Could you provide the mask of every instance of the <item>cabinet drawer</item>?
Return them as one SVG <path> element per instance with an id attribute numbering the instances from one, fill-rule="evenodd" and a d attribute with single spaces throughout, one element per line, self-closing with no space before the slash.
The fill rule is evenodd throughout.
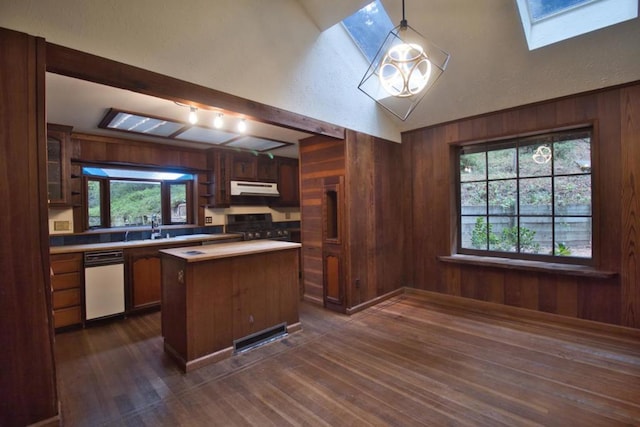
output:
<path id="1" fill-rule="evenodd" d="M 54 318 L 54 327 L 58 328 L 82 323 L 82 315 L 81 306 L 72 307 L 61 309 L 54 310 L 53 316 Z"/>
<path id="2" fill-rule="evenodd" d="M 76 306 L 81 306 L 81 294 L 79 288 L 75 288 L 73 289 L 69 289 L 58 291 L 53 292 L 53 308 L 56 309 L 67 307 Z"/>
<path id="3" fill-rule="evenodd" d="M 59 254 L 51 256 L 51 267 L 55 275 L 56 274 L 66 273 L 73 272 L 78 272 L 82 270 L 83 266 L 83 259 L 82 254 L 78 253 L 71 254 Z"/>
<path id="4" fill-rule="evenodd" d="M 65 289 L 74 288 L 80 288 L 82 283 L 82 277 L 80 272 L 71 272 L 73 273 L 55 274 L 51 278 L 51 286 L 54 291 Z"/>

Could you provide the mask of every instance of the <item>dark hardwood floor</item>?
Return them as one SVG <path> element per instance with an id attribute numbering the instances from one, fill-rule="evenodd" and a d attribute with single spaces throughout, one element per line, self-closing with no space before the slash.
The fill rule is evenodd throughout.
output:
<path id="1" fill-rule="evenodd" d="M 66 426 L 118 425 L 143 426 L 323 425 L 328 426 L 358 425 L 427 426 L 454 425 L 483 426 L 599 426 L 640 425 L 640 332 L 573 320 L 553 322 L 543 315 L 465 300 L 462 304 L 429 294 L 409 292 L 347 318 L 303 302 L 301 308 L 302 332 L 184 375 L 163 352 L 158 312 L 57 335 L 55 347 L 63 421 Z"/>

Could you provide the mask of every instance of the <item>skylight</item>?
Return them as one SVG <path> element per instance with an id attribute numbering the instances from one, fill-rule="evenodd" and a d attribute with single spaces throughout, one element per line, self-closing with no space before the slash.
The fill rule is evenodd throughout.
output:
<path id="1" fill-rule="evenodd" d="M 528 45 L 530 50 L 532 50 L 629 20 L 638 17 L 638 0 L 516 0 Z"/>
<path id="2" fill-rule="evenodd" d="M 374 59 L 378 50 L 383 43 L 387 35 L 394 27 L 387 13 L 379 0 L 375 0 L 362 8 L 351 16 L 343 20 L 342 22 L 347 31 L 368 60 L 370 62 Z"/>

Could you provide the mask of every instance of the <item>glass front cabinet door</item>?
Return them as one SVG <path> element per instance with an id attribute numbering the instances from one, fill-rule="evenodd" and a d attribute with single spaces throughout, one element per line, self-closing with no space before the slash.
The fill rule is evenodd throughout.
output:
<path id="1" fill-rule="evenodd" d="M 56 207 L 68 206 L 70 202 L 69 178 L 70 160 L 68 155 L 71 127 L 58 125 L 49 124 L 47 127 L 47 181 L 49 206 Z"/>

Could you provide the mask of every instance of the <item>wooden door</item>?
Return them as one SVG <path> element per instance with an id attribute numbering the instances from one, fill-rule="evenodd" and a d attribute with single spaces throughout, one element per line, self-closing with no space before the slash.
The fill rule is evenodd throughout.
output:
<path id="1" fill-rule="evenodd" d="M 133 276 L 133 290 L 132 294 L 133 299 L 132 304 L 134 309 L 142 308 L 152 306 L 156 306 L 160 304 L 161 296 L 161 266 L 159 256 L 143 256 L 135 259 L 132 264 Z"/>
<path id="2" fill-rule="evenodd" d="M 346 311 L 345 284 L 345 274 L 343 236 L 344 231 L 343 222 L 344 211 L 343 190 L 343 177 L 330 177 L 324 179 L 322 202 L 323 270 L 323 288 L 324 306 L 332 310 L 342 312 Z"/>
<path id="3" fill-rule="evenodd" d="M 161 263 L 158 248 L 139 248 L 126 250 L 130 295 L 130 310 L 135 310 L 160 306 L 161 297 Z"/>

